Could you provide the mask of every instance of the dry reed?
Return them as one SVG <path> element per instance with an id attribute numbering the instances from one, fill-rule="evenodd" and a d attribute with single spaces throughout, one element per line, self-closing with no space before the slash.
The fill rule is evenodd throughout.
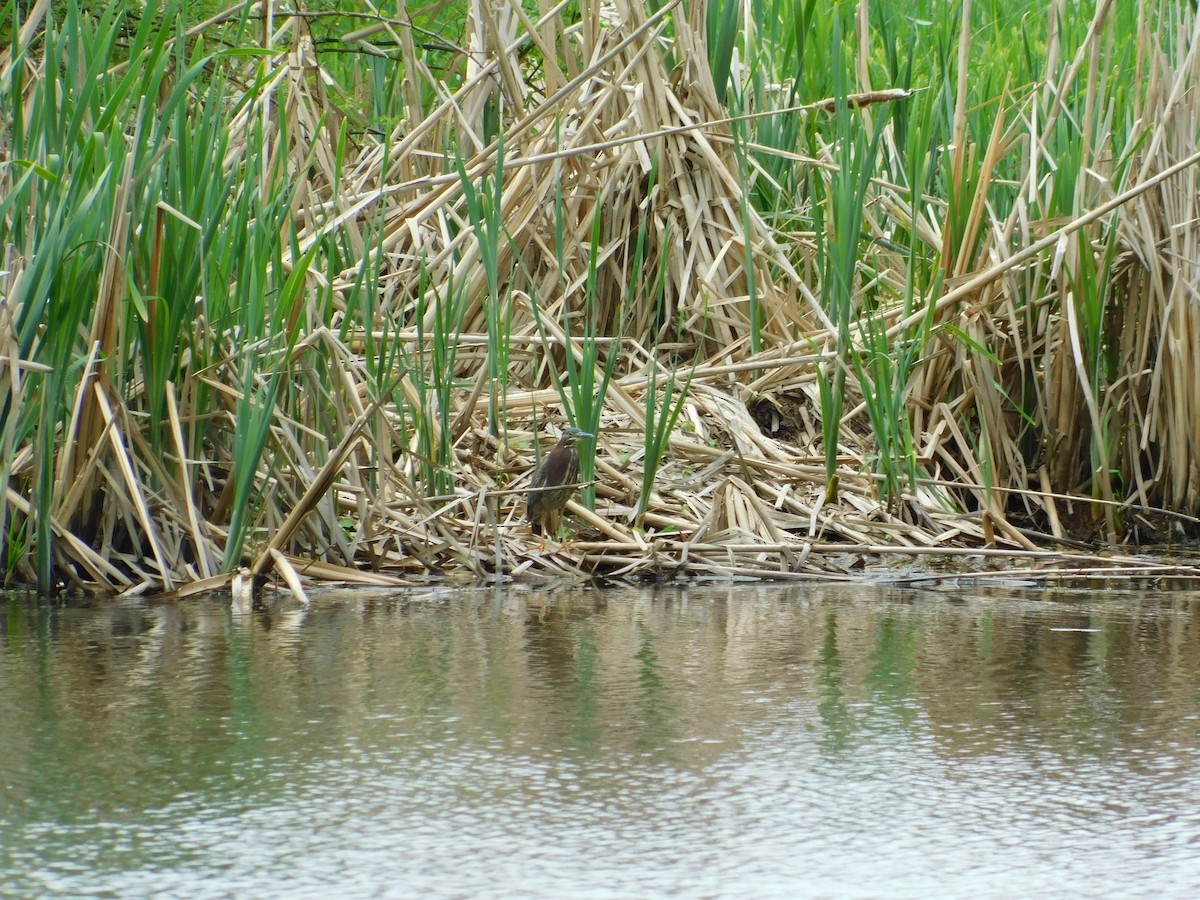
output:
<path id="1" fill-rule="evenodd" d="M 945 291 L 933 303 L 933 329 L 904 390 L 922 478 L 899 496 L 885 496 L 871 462 L 878 449 L 863 405 L 865 387 L 850 373 L 833 486 L 826 468 L 818 380 L 839 355 L 839 332 L 813 288 L 810 238 L 777 230 L 746 202 L 733 132 L 705 62 L 704 25 L 671 2 L 652 14 L 633 0 L 613 0 L 566 24 L 559 5 L 532 24 L 521 5 L 469 7 L 470 56 L 461 87 L 381 140 L 359 139 L 337 157 L 337 110 L 303 18 L 278 14 L 266 43 L 273 49 L 268 87 L 234 116 L 227 171 L 244 165 L 255 127 L 283 175 L 297 185 L 288 220 L 296 235 L 282 268 L 308 267 L 321 242 L 337 235 L 355 257 L 341 272 L 300 271 L 307 306 L 294 313 L 295 344 L 268 350 L 291 381 L 268 411 L 265 454 L 252 472 L 258 496 L 237 582 L 274 575 L 301 597 L 305 580 L 398 585 L 414 578 L 708 577 L 849 578 L 870 560 L 876 577 L 920 578 L 895 560 L 943 556 L 987 569 L 990 554 L 1029 560 L 1022 577 L 1088 572 L 1200 575 L 1153 559 L 1081 551 L 1075 538 L 1118 537 L 1116 517 L 1164 506 L 1190 529 L 1200 511 L 1200 382 L 1196 378 L 1196 166 L 1186 118 L 1195 114 L 1196 59 L 1160 53 L 1150 66 L 1144 146 L 1127 186 L 1078 196 L 1070 219 L 1048 234 L 1032 184 L 1006 218 L 990 217 L 986 191 L 1005 153 L 1022 141 L 1036 154 L 1061 110 L 1037 94 L 1004 110 L 985 147 L 956 146 L 954 172 L 973 164 L 976 188 L 956 247 L 935 203 L 913 210 L 903 189 L 874 179 L 863 229 L 885 237 L 898 221 L 944 255 Z M 168 387 L 166 444 L 149 447 L 137 378 L 117 384 L 101 360 L 81 383 L 57 467 L 53 522 L 59 579 L 88 589 L 189 594 L 227 585 L 231 513 L 240 402 L 258 389 L 238 365 L 248 346 L 198 317 L 189 341 L 222 349 L 215 362 Z M 521 519 L 521 498 L 542 441 L 568 420 L 560 384 L 568 362 L 601 370 L 615 353 L 596 443 L 595 509 L 571 502 L 572 539 L 539 540 Z M 1112 228 L 1121 376 L 1100 395 L 1084 369 L 1070 274 L 1079 253 L 1103 257 Z M 689 384 L 641 525 L 636 527 L 648 408 L 660 407 L 664 373 Z M 115 262 L 101 274 L 88 346 L 115 342 L 125 275 Z M 499 176 L 495 290 L 463 184 L 482 190 Z M 424 354 L 441 308 L 463 297 L 452 372 L 431 371 Z M 29 515 L 33 454 L 10 446 L 9 515 Z M 489 303 L 503 304 L 507 371 L 499 385 L 489 373 Z M 876 287 L 902 295 L 906 259 L 885 247 L 870 261 Z M 365 270 L 378 279 L 372 316 L 363 319 L 347 305 Z M 855 111 L 908 96 L 864 86 L 848 103 Z M 21 362 L 10 328 L 4 337 L 10 392 L 19 393 Z M 1096 430 L 1121 435 L 1092 483 Z M 407 72 L 424 70 L 402 23 L 393 23 Z M 803 161 L 822 179 L 838 162 L 833 145 Z M 118 213 L 108 240 L 118 261 L 131 235 Z M 1051 85 L 1077 78 L 1098 36 Z M 526 46 L 562 63 L 530 74 Z M 880 312 L 894 337 L 906 326 L 900 306 Z M 450 476 L 451 491 L 431 494 L 426 472 Z M 1033 420 L 1052 449 L 1029 453 Z M 504 142 L 490 139 L 488 118 L 500 109 Z M 808 115 L 833 115 L 838 103 L 819 97 Z M 440 409 L 426 387 L 439 377 L 448 386 Z M 1032 415 L 1014 412 L 1011 397 L 1032 398 Z M 461 174 L 445 156 L 450 146 L 462 153 Z M 602 337 L 587 345 L 585 315 Z M 1112 165 L 1090 146 L 1087 164 Z M 443 439 L 451 458 L 431 455 Z M 1131 489 L 1119 494 L 1109 470 Z"/>

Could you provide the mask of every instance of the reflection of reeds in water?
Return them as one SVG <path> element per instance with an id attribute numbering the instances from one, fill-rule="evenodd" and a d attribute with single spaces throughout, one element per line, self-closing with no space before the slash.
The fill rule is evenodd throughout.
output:
<path id="1" fill-rule="evenodd" d="M 597 591 L 557 590 L 543 595 L 461 589 L 433 599 L 376 595 L 230 619 L 212 603 L 74 609 L 10 603 L 5 610 L 5 720 L 14 724 L 0 735 L 8 771 L 84 772 L 70 781 L 82 792 L 99 783 L 135 808 L 159 806 L 173 790 L 174 765 L 200 779 L 246 759 L 337 758 L 349 745 L 403 758 L 447 742 L 534 754 L 640 752 L 647 749 L 702 768 L 762 738 L 764 724 L 797 726 L 822 753 L 840 754 L 890 733 L 950 756 L 1041 751 L 1071 757 L 1150 751 L 1192 759 L 1200 661 L 1192 606 L 1130 591 L 1116 604 L 1110 592 L 1018 591 L 925 592 L 844 586 Z M 125 778 L 138 759 L 154 770 L 150 794 L 106 780 Z M 38 780 L 18 779 L 17 790 L 38 790 Z"/>
<path id="2" fill-rule="evenodd" d="M 67 8 L 61 22 L 30 21 L 0 60 L 8 140 L 0 173 L 5 405 L 0 411 L 6 576 L 11 580 L 137 590 L 214 588 L 233 570 L 385 584 L 412 574 L 812 574 L 842 567 L 816 550 L 838 543 L 868 554 L 986 544 L 1016 552 L 1046 540 L 1171 534 L 1176 518 L 1145 515 L 1150 506 L 1200 513 L 1200 399 L 1194 369 L 1195 158 L 1186 127 L 1197 101 L 1195 62 L 1183 50 L 1195 16 L 1144 18 L 1134 4 L 1101 4 L 1094 24 L 1031 31 L 1019 54 L 1001 22 L 980 32 L 952 15 L 921 25 L 887 7 L 856 37 L 824 6 L 743 36 L 729 4 L 711 6 L 709 22 L 624 1 L 551 10 L 538 22 L 469 7 L 469 54 L 420 57 L 407 18 L 346 36 L 352 54 L 317 53 L 338 26 L 282 15 L 249 31 L 251 6 L 201 29 L 224 42 L 260 41 L 258 55 L 215 55 L 148 16 L 126 24 L 116 4 L 97 20 Z M 596 457 L 583 459 L 575 540 L 548 551 L 519 524 L 520 496 L 548 420 L 598 433 Z M 396 36 L 393 60 L 375 53 L 382 34 Z"/>

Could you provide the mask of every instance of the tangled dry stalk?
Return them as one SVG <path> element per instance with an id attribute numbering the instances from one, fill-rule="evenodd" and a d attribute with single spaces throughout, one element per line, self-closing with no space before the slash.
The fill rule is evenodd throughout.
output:
<path id="1" fill-rule="evenodd" d="M 89 359 L 57 468 L 54 530 L 61 578 L 101 590 L 192 593 L 228 584 L 230 519 L 252 516 L 238 583 L 274 573 L 302 597 L 306 579 L 400 585 L 412 577 L 460 573 L 473 579 L 555 576 L 849 578 L 865 562 L 939 556 L 1030 560 L 1028 572 L 1194 572 L 1191 568 L 1087 549 L 1094 532 L 1115 540 L 1117 514 L 1136 517 L 1140 508 L 1200 512 L 1195 279 L 1196 154 L 1177 118 L 1192 114 L 1197 61 L 1173 68 L 1162 53 L 1148 97 L 1145 149 L 1124 191 L 1105 183 L 1103 200 L 1081 192 L 1067 222 L 1046 223 L 1028 206 L 991 218 L 985 196 L 1000 157 L 1022 140 L 1035 150 L 1053 124 L 1013 102 L 986 146 L 969 148 L 979 186 L 959 247 L 950 247 L 938 204 L 912 209 L 903 189 L 874 180 L 863 230 L 879 239 L 863 282 L 901 295 L 907 261 L 884 240 L 901 223 L 944 254 L 947 281 L 933 308 L 933 329 L 903 390 L 922 479 L 898 496 L 886 496 L 873 469 L 878 451 L 860 380 L 849 372 L 835 479 L 826 471 L 820 380 L 847 358 L 813 277 L 811 236 L 779 230 L 750 205 L 731 124 L 717 100 L 702 41 L 704 4 L 669 3 L 652 14 L 633 0 L 583 6 L 579 22 L 564 23 L 561 3 L 530 23 L 521 5 L 472 4 L 465 81 L 390 135 L 339 146 L 341 116 L 302 17 L 267 18 L 273 61 L 265 87 L 231 121 L 230 172 L 258 149 L 277 161 L 279 177 L 297 185 L 287 220 L 296 237 L 283 262 L 303 275 L 304 303 L 290 314 L 294 346 L 255 347 L 197 317 L 190 341 L 223 351 L 204 368 L 182 367 L 166 394 L 166 435 L 161 450 L 148 441 L 138 378 L 113 379 L 102 353 Z M 538 455 L 566 422 L 570 367 L 606 381 L 595 460 L 595 509 L 573 501 L 574 537 L 546 542 L 529 533 L 520 499 Z M 1123 377 L 1098 396 L 1084 366 L 1072 295 L 1086 255 L 1113 265 Z M 260 353 L 284 376 L 252 474 L 257 500 L 251 511 L 232 509 L 242 417 L 265 376 L 240 365 L 247 353 Z M 651 414 L 663 414 L 665 384 L 687 389 L 643 518 L 638 516 Z M 16 447 L 6 496 L 14 514 L 31 515 L 32 449 Z M 92 347 L 110 347 L 122 295 L 114 272 L 92 322 Z M 428 347 L 460 297 L 451 371 L 440 371 Z M 342 270 L 323 274 L 311 260 L 333 235 L 352 256 Z M 1121 436 L 1093 484 L 1096 430 Z M 837 167 L 837 146 L 797 163 L 822 178 Z M 404 27 L 393 28 L 408 73 L 425 71 Z M 909 327 L 899 306 L 876 311 L 894 337 Z M 868 92 L 853 107 L 901 100 L 903 92 Z M 376 280 L 371 307 L 356 305 L 365 271 Z M 1084 154 L 1097 173 L 1114 167 L 1092 146 Z M 1119 469 L 1133 489 L 1120 496 L 1107 477 Z M 551 64 L 531 72 L 529 47 Z M 821 97 L 809 114 L 827 115 L 833 104 Z M 451 489 L 430 492 L 430 471 Z M 114 248 L 129 236 L 114 225 Z"/>

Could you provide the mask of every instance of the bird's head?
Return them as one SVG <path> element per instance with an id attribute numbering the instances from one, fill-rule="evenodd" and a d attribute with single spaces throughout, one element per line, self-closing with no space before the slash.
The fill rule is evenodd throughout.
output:
<path id="1" fill-rule="evenodd" d="M 575 427 L 569 427 L 563 430 L 560 441 L 564 446 L 572 446 L 576 441 L 593 438 L 594 435 Z"/>

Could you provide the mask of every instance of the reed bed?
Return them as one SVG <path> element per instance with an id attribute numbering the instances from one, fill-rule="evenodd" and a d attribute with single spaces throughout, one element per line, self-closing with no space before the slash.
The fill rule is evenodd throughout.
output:
<path id="1" fill-rule="evenodd" d="M 1033 3 L 1008 11 L 971 5 L 933 17 L 925 55 L 903 29 L 915 21 L 907 4 L 749 5 L 612 3 L 467 5 L 447 44 L 430 37 L 438 12 L 387 5 L 364 19 L 321 19 L 273 2 L 237 5 L 190 28 L 180 5 L 145 11 L 9 3 L 10 44 L 0 57 L 0 276 L 2 561 L 7 583 L 176 595 L 277 579 L 301 596 L 313 580 L 388 585 L 424 578 L 866 577 L 915 578 L 936 559 L 973 572 L 1017 567 L 1023 578 L 1099 572 L 1195 576 L 1194 568 L 1124 553 L 1119 542 L 1187 539 L 1200 516 L 1196 208 L 1197 18 L 1190 4 Z M 537 538 L 522 520 L 523 494 L 536 463 L 568 423 L 598 434 L 563 534 Z"/>

